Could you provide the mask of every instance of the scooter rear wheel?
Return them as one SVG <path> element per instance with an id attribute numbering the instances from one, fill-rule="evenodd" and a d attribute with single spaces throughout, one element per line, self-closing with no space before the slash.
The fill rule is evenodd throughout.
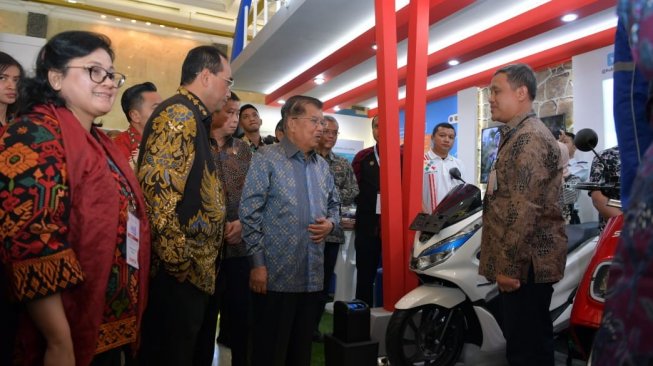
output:
<path id="1" fill-rule="evenodd" d="M 453 366 L 459 358 L 465 341 L 465 320 L 463 312 L 460 308 L 447 309 L 438 305 L 430 304 L 416 308 L 403 310 L 395 310 L 390 320 L 386 334 L 386 348 L 390 364 L 394 366 Z"/>

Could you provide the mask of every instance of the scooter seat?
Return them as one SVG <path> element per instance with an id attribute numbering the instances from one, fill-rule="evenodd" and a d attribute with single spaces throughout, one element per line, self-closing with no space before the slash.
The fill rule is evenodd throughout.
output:
<path id="1" fill-rule="evenodd" d="M 591 238 L 599 235 L 598 222 L 588 222 L 586 223 L 577 224 L 571 225 L 567 225 L 565 229 L 568 240 L 567 253 L 571 253 L 573 251 L 581 244 Z"/>

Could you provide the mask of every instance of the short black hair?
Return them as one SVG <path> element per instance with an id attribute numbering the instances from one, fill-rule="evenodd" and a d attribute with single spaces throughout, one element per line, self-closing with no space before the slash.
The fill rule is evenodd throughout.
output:
<path id="1" fill-rule="evenodd" d="M 229 98 L 227 99 L 230 101 L 235 101 L 239 102 L 240 100 L 240 99 L 236 93 L 232 91 L 230 94 Z"/>
<path id="2" fill-rule="evenodd" d="M 254 109 L 258 114 L 259 112 L 258 110 L 254 105 L 250 104 L 246 104 L 242 106 L 241 107 L 239 111 L 239 120 L 242 115 L 243 112 L 248 109 Z"/>
<path id="3" fill-rule="evenodd" d="M 575 135 L 576 136 L 573 132 L 565 131 L 564 130 L 564 134 L 567 136 L 572 138 L 572 140 L 575 139 Z"/>
<path id="4" fill-rule="evenodd" d="M 436 133 L 439 128 L 445 128 L 454 130 L 454 136 L 456 135 L 456 131 L 453 125 L 449 123 L 445 122 L 440 122 L 442 123 L 438 123 L 434 128 L 432 132 L 432 137 L 435 136 Z"/>
<path id="5" fill-rule="evenodd" d="M 216 74 L 223 70 L 222 60 L 228 61 L 227 57 L 221 50 L 214 46 L 208 45 L 199 46 L 189 51 L 183 63 L 181 77 L 181 85 L 189 85 L 196 79 L 197 75 L 205 69 L 208 69 L 211 73 Z"/>
<path id="6" fill-rule="evenodd" d="M 144 99 L 142 94 L 146 92 L 157 92 L 156 86 L 151 82 L 146 82 L 134 85 L 125 90 L 121 98 L 121 106 L 124 113 L 130 123 L 131 121 L 129 114 L 130 110 L 139 109 L 142 105 Z"/>
<path id="7" fill-rule="evenodd" d="M 283 119 L 280 119 L 275 128 L 275 131 L 279 131 L 284 132 Z"/>
<path id="8" fill-rule="evenodd" d="M 537 87 L 537 83 L 535 75 L 531 67 L 522 63 L 517 64 L 513 64 L 505 66 L 496 71 L 494 75 L 502 73 L 506 74 L 508 82 L 514 90 L 522 86 L 526 86 L 531 101 L 534 101 L 536 97 Z"/>
<path id="9" fill-rule="evenodd" d="M 54 90 L 49 82 L 48 73 L 52 70 L 60 71 L 66 76 L 68 63 L 73 59 L 86 56 L 100 49 L 106 51 L 113 62 L 115 54 L 111 47 L 111 41 L 107 36 L 98 33 L 85 31 L 65 31 L 54 36 L 43 46 L 37 55 L 35 73 L 34 77 L 24 79 L 21 83 L 19 95 L 19 114 L 27 113 L 35 106 L 39 104 L 47 104 L 51 103 L 57 106 L 63 106 L 67 103 L 60 95 L 60 91 Z"/>

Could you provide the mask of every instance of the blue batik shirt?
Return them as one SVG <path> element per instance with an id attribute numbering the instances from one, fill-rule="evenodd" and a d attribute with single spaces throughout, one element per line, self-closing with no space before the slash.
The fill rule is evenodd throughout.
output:
<path id="1" fill-rule="evenodd" d="M 253 156 L 243 190 L 239 213 L 242 226 L 242 234 L 252 266 L 266 266 L 268 275 L 267 290 L 278 292 L 312 292 L 321 291 L 323 286 L 323 260 L 324 242 L 316 243 L 311 240 L 308 226 L 318 218 L 325 217 L 334 223 L 334 228 L 339 225 L 339 195 L 327 162 L 313 151 L 307 156 L 286 138 L 281 143 L 260 148 Z"/>

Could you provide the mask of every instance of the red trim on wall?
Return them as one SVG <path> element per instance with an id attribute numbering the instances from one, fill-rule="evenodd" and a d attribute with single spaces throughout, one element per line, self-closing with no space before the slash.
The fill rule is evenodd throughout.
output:
<path id="1" fill-rule="evenodd" d="M 550 65 L 560 64 L 571 59 L 571 57 L 613 44 L 616 28 L 612 28 L 578 40 L 511 62 L 512 63 L 520 62 L 529 64 L 535 70 L 543 68 Z M 437 100 L 454 94 L 461 90 L 474 86 L 482 86 L 488 84 L 495 69 L 484 71 L 456 81 L 428 90 L 426 98 L 428 101 Z M 378 109 L 376 108 L 368 111 L 368 115 L 372 116 L 376 114 Z M 399 100 L 399 109 L 403 108 L 405 104 L 405 99 Z"/>

